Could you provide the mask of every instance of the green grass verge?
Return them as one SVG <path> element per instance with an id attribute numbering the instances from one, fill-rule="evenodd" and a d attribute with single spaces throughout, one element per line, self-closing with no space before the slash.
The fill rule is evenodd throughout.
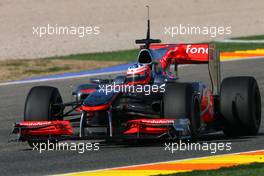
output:
<path id="1" fill-rule="evenodd" d="M 216 42 L 216 46 L 220 51 L 221 52 L 233 51 L 238 50 L 248 50 L 260 48 L 264 48 L 264 43 L 253 43 L 255 44 L 249 43 L 226 43 Z"/>
<path id="2" fill-rule="evenodd" d="M 43 58 L 48 60 L 52 59 L 56 59 L 73 60 L 87 60 L 106 61 L 134 61 L 137 56 L 139 50 L 137 49 L 133 49 L 131 50 L 127 50 L 108 52 L 91 53 L 77 54 L 65 56 L 58 56 L 45 58 Z"/>
<path id="3" fill-rule="evenodd" d="M 264 48 L 264 43 L 230 43 L 226 43 L 216 42 L 217 48 L 221 51 L 223 52 L 228 51 L 243 50 L 247 50 L 260 48 Z M 264 40 L 264 35 L 256 35 L 254 36 L 239 37 L 233 38 L 231 39 L 240 40 Z"/>
<path id="4" fill-rule="evenodd" d="M 171 174 L 157 175 L 160 176 L 259 176 L 264 175 L 264 163 L 252 163 L 254 164 L 236 166 L 227 168 L 222 168 L 217 170 L 199 171 L 186 172 L 180 173 Z"/>
<path id="5" fill-rule="evenodd" d="M 251 36 L 239 37 L 233 38 L 231 39 L 245 40 L 264 40 L 264 35 L 253 35 L 255 36 Z"/>

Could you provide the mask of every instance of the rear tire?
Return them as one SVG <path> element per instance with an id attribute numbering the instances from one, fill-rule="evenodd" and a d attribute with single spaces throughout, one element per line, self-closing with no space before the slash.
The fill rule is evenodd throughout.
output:
<path id="1" fill-rule="evenodd" d="M 166 92 L 164 93 L 163 100 L 163 117 L 166 118 L 175 118 L 179 119 L 184 118 L 189 118 L 191 125 L 190 123 L 191 136 L 194 141 L 198 138 L 200 129 L 200 102 L 198 96 L 195 95 L 191 84 L 189 83 L 175 83 L 173 84 L 168 84 L 166 87 Z"/>
<path id="2" fill-rule="evenodd" d="M 222 116 L 226 123 L 226 125 L 223 131 L 228 136 L 256 135 L 259 129 L 261 121 L 261 100 L 259 88 L 257 83 L 254 77 L 231 77 L 223 80 L 221 85 L 220 98 L 220 111 Z"/>
<path id="3" fill-rule="evenodd" d="M 62 105 L 62 99 L 60 94 L 57 88 L 48 86 L 37 86 L 32 88 L 27 96 L 25 104 L 24 113 L 24 121 L 40 121 L 57 120 L 62 118 L 63 109 L 61 105 Z"/>

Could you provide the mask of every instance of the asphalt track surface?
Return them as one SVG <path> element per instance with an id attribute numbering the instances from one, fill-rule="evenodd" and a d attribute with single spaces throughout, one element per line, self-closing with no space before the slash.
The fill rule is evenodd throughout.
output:
<path id="1" fill-rule="evenodd" d="M 65 101 L 71 100 L 70 95 L 72 88 L 81 83 L 89 82 L 88 78 L 77 78 L 73 79 L 36 83 L 20 84 L 16 85 L 0 86 L 0 164 L 0 175 L 41 175 L 63 173 L 90 170 L 129 165 L 180 159 L 188 158 L 211 155 L 209 151 L 179 151 L 173 154 L 169 153 L 168 151 L 164 151 L 164 142 L 155 142 L 150 145 L 144 143 L 140 145 L 110 144 L 101 143 L 99 151 L 87 151 L 80 155 L 77 151 L 46 151 L 41 154 L 37 151 L 31 150 L 26 143 L 8 143 L 9 133 L 11 132 L 13 123 L 22 120 L 23 111 L 25 98 L 27 93 L 32 86 L 39 85 L 49 85 L 58 87 L 63 95 Z M 254 60 L 245 60 L 226 62 L 222 64 L 222 77 L 242 75 L 250 75 L 255 76 L 259 84 L 263 102 L 264 94 L 264 59 L 258 59 Z M 214 142 L 223 142 L 232 141 L 232 151 L 217 152 L 216 154 L 263 149 L 264 143 L 264 137 L 263 114 L 260 135 L 253 137 L 247 137 L 236 139 L 225 139 L 222 134 L 216 134 L 202 139 L 203 141 Z M 190 66 L 180 68 L 180 76 L 186 80 L 200 80 L 209 83 L 207 69 L 207 65 L 201 66 Z M 262 112 L 264 107 L 262 104 Z"/>

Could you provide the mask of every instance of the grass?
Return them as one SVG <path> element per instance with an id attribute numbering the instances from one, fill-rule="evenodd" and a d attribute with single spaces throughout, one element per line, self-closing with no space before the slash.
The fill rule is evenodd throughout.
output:
<path id="1" fill-rule="evenodd" d="M 245 40 L 264 40 L 264 35 L 253 35 L 255 36 L 251 36 L 239 37 L 233 38 L 231 39 Z"/>
<path id="2" fill-rule="evenodd" d="M 64 56 L 58 56 L 46 58 L 44 59 L 51 60 L 55 59 L 72 60 L 83 60 L 87 61 L 87 60 L 106 61 L 131 61 L 135 60 L 139 50 L 137 49 L 133 49 L 131 50 L 127 50 L 108 52 L 90 53 L 79 54 Z"/>
<path id="3" fill-rule="evenodd" d="M 130 62 L 134 60 L 137 56 L 139 49 L 133 49 L 131 50 L 126 50 L 109 52 L 91 53 L 77 54 L 65 56 L 57 56 L 45 58 L 35 59 L 28 59 L 20 60 L 22 59 L 12 60 L 8 60 L 0 61 L 0 81 L 6 81 L 17 80 L 25 78 L 52 74 L 56 74 L 68 72 L 74 72 L 94 69 L 106 67 Z M 264 44 L 234 43 L 222 43 L 216 42 L 217 48 L 222 52 L 226 51 L 243 50 L 260 48 L 264 48 Z M 259 36 L 253 36 L 237 38 L 235 39 L 264 39 L 264 34 Z"/>
<path id="4" fill-rule="evenodd" d="M 255 44 L 249 43 L 224 43 L 216 42 L 216 46 L 220 51 L 221 52 L 233 51 L 238 50 L 248 50 L 260 48 L 264 48 L 264 43 L 253 43 Z"/>
<path id="5" fill-rule="evenodd" d="M 217 170 L 195 171 L 171 174 L 167 174 L 161 175 L 158 176 L 257 176 L 264 175 L 264 163 L 252 163 L 254 164 L 242 165 L 231 167 L 225 168 L 221 168 Z"/>
<path id="6" fill-rule="evenodd" d="M 226 43 L 216 42 L 216 45 L 219 50 L 223 52 L 228 51 L 243 50 L 247 50 L 260 48 L 264 48 L 264 43 L 253 43 L 255 44 L 249 43 Z M 256 35 L 254 36 L 239 37 L 233 38 L 231 39 L 242 40 L 264 40 L 264 35 Z"/>
<path id="7" fill-rule="evenodd" d="M 101 68 L 121 64 L 127 62 L 121 61 L 106 61 L 82 60 L 76 60 L 52 59 L 47 59 L 43 58 L 45 59 L 32 59 L 16 60 L 12 60 L 0 61 L 0 82 L 3 81 L 19 80 L 20 79 L 44 75 L 56 74 L 68 72 L 75 72 L 83 70 L 88 70 Z"/>
<path id="8" fill-rule="evenodd" d="M 137 48 L 133 50 L 129 50 L 109 52 L 95 53 L 80 54 L 64 56 L 57 56 L 45 58 L 35 59 L 26 59 L 8 60 L 0 61 L 0 81 L 8 81 L 17 80 L 30 77 L 40 76 L 54 74 L 58 74 L 68 72 L 74 72 L 101 68 L 113 66 L 115 65 L 127 63 L 134 60 L 135 60 L 138 52 Z"/>

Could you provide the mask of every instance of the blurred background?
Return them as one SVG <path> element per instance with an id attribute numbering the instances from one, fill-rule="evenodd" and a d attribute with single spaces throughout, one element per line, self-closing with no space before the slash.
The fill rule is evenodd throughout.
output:
<path id="1" fill-rule="evenodd" d="M 135 39 L 145 37 L 146 27 L 146 5 L 150 5 L 151 29 L 151 34 L 153 38 L 160 38 L 163 42 L 170 43 L 186 42 L 209 41 L 221 38 L 255 35 L 263 34 L 264 24 L 263 12 L 264 6 L 264 1 L 258 0 L 220 0 L 190 0 L 186 1 L 180 0 L 169 0 L 157 1 L 143 0 L 139 1 L 123 0 L 95 0 L 55 0 L 0 0 L 0 59 L 38 58 L 43 57 L 95 52 L 120 50 L 138 48 L 134 43 Z M 93 35 L 88 37 L 80 38 L 76 36 L 58 35 L 40 37 L 33 35 L 32 26 L 45 26 L 48 24 L 52 25 L 73 26 L 87 26 L 91 25 L 100 27 L 100 35 Z M 164 34 L 164 26 L 177 26 L 178 24 L 196 26 L 232 26 L 232 35 L 222 35 L 215 38 L 199 35 L 181 35 L 173 37 Z"/>
<path id="2" fill-rule="evenodd" d="M 220 58 L 237 58 L 253 56 L 264 56 L 264 37 L 263 33 L 264 25 L 263 13 L 264 5 L 264 1 L 258 0 L 220 0 L 190 0 L 186 1 L 180 0 L 169 0 L 157 1 L 143 0 L 139 1 L 123 0 L 95 0 L 55 0 L 0 0 L 0 82 L 4 82 L 29 78 L 34 78 L 40 76 L 99 69 L 102 69 L 134 61 L 137 56 L 138 51 L 135 43 L 135 39 L 145 38 L 146 34 L 147 18 L 147 10 L 146 5 L 150 5 L 151 33 L 151 38 L 160 38 L 164 43 L 199 42 L 206 42 L 217 41 L 217 48 L 222 52 L 234 52 L 242 50 L 246 52 L 238 55 L 233 53 L 223 53 Z M 82 37 L 78 35 L 42 35 L 40 38 L 40 28 L 49 26 L 66 28 L 91 27 L 93 34 Z M 197 27 L 201 29 L 212 27 L 226 29 L 220 34 L 205 35 L 190 33 L 185 35 L 180 33 L 180 26 L 187 27 Z M 169 35 L 165 29 L 175 27 L 175 35 Z M 240 41 L 222 41 L 232 38 Z M 256 42 L 247 40 L 259 40 Z M 38 28 L 37 32 L 34 30 Z"/>

